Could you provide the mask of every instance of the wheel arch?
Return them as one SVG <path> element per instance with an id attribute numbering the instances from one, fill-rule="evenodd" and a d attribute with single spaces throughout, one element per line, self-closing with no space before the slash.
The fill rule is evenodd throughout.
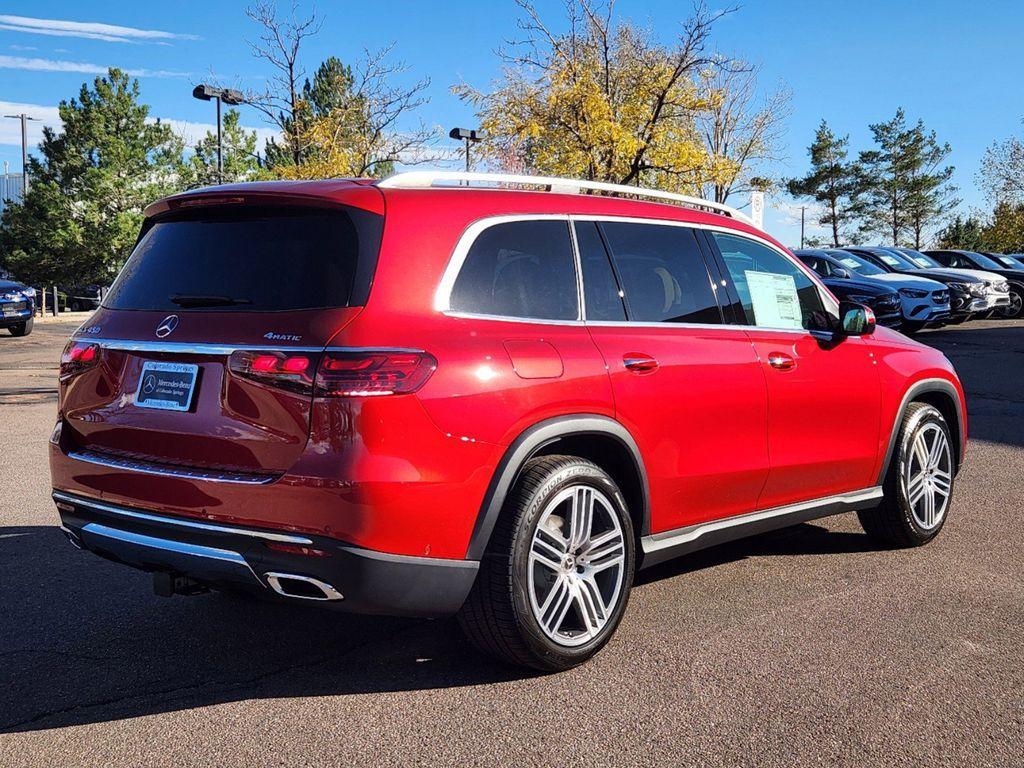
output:
<path id="1" fill-rule="evenodd" d="M 927 379 L 916 383 L 907 390 L 896 413 L 890 433 L 887 450 L 878 478 L 879 486 L 883 483 L 892 461 L 899 436 L 899 431 L 908 407 L 914 402 L 923 402 L 936 407 L 951 426 L 951 432 L 954 442 L 957 470 L 963 459 L 966 438 L 959 394 L 955 386 L 947 379 Z"/>
<path id="2" fill-rule="evenodd" d="M 622 491 L 634 524 L 637 541 L 649 532 L 649 493 L 646 472 L 638 446 L 629 431 L 620 423 L 608 417 L 594 414 L 575 414 L 551 418 L 536 424 L 523 431 L 507 448 L 493 474 L 476 519 L 466 557 L 477 561 L 483 556 L 509 491 L 514 485 L 525 463 L 536 456 L 558 454 L 574 455 L 593 461 L 612 476 Z"/>

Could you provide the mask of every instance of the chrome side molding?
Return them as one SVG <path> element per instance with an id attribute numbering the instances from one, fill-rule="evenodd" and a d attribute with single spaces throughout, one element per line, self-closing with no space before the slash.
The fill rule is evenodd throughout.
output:
<path id="1" fill-rule="evenodd" d="M 823 517 L 875 506 L 883 498 L 883 489 L 880 485 L 862 490 L 840 494 L 706 522 L 642 537 L 641 544 L 644 555 L 643 567 L 659 563 L 682 554 L 747 536 Z"/>

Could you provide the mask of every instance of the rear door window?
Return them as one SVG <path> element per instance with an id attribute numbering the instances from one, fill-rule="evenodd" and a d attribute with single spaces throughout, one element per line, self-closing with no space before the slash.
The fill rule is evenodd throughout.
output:
<path id="1" fill-rule="evenodd" d="M 604 221 L 600 226 L 619 277 L 630 321 L 706 324 L 721 324 L 722 318 L 707 266 L 693 230 L 678 226 Z"/>
<path id="2" fill-rule="evenodd" d="M 453 286 L 449 304 L 451 310 L 473 314 L 516 318 L 571 321 L 580 318 L 575 262 L 568 222 L 564 220 L 532 220 L 500 223 L 486 228 L 471 245 Z"/>
<path id="3" fill-rule="evenodd" d="M 110 309 L 176 311 L 182 309 L 228 311 L 280 311 L 343 307 L 364 304 L 375 265 L 383 219 L 378 215 L 355 209 L 329 208 L 227 206 L 198 209 L 157 220 L 148 226 L 103 303 Z"/>

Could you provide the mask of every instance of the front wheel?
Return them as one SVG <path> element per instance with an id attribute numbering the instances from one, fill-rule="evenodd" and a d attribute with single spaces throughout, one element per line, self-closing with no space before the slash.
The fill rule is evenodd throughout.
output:
<path id="1" fill-rule="evenodd" d="M 1019 289 L 1011 288 L 1010 295 L 1010 303 L 1000 311 L 1002 317 L 1008 319 L 1016 319 L 1021 317 L 1024 312 L 1024 295 Z"/>
<path id="2" fill-rule="evenodd" d="M 864 531 L 877 540 L 896 547 L 912 547 L 926 544 L 938 535 L 945 521 L 955 482 L 956 464 L 950 430 L 944 417 L 936 408 L 925 403 L 915 402 L 909 406 L 902 422 L 895 453 L 883 484 L 884 498 L 878 508 L 857 512 Z"/>
<path id="3" fill-rule="evenodd" d="M 22 323 L 10 327 L 10 332 L 12 336 L 19 337 L 25 336 L 31 333 L 34 325 L 34 318 L 30 318 Z"/>
<path id="4" fill-rule="evenodd" d="M 612 636 L 626 608 L 635 568 L 634 530 L 621 493 L 609 475 L 591 461 L 571 456 L 547 456 L 529 461 L 507 500 L 480 568 L 478 578 L 458 617 L 469 640 L 484 652 L 505 662 L 546 671 L 559 671 L 581 664 L 600 650 Z"/>

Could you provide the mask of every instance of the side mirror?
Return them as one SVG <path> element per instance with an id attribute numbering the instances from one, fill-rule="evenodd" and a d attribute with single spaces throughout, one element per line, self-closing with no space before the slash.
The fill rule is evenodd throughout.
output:
<path id="1" fill-rule="evenodd" d="M 851 277 L 850 273 L 846 269 L 838 267 L 833 267 L 832 272 L 832 276 L 836 278 L 843 279 L 850 279 Z"/>
<path id="2" fill-rule="evenodd" d="M 858 303 L 842 301 L 839 308 L 840 320 L 840 334 L 846 336 L 859 336 L 872 334 L 876 326 L 876 319 L 873 311 L 868 307 Z"/>

